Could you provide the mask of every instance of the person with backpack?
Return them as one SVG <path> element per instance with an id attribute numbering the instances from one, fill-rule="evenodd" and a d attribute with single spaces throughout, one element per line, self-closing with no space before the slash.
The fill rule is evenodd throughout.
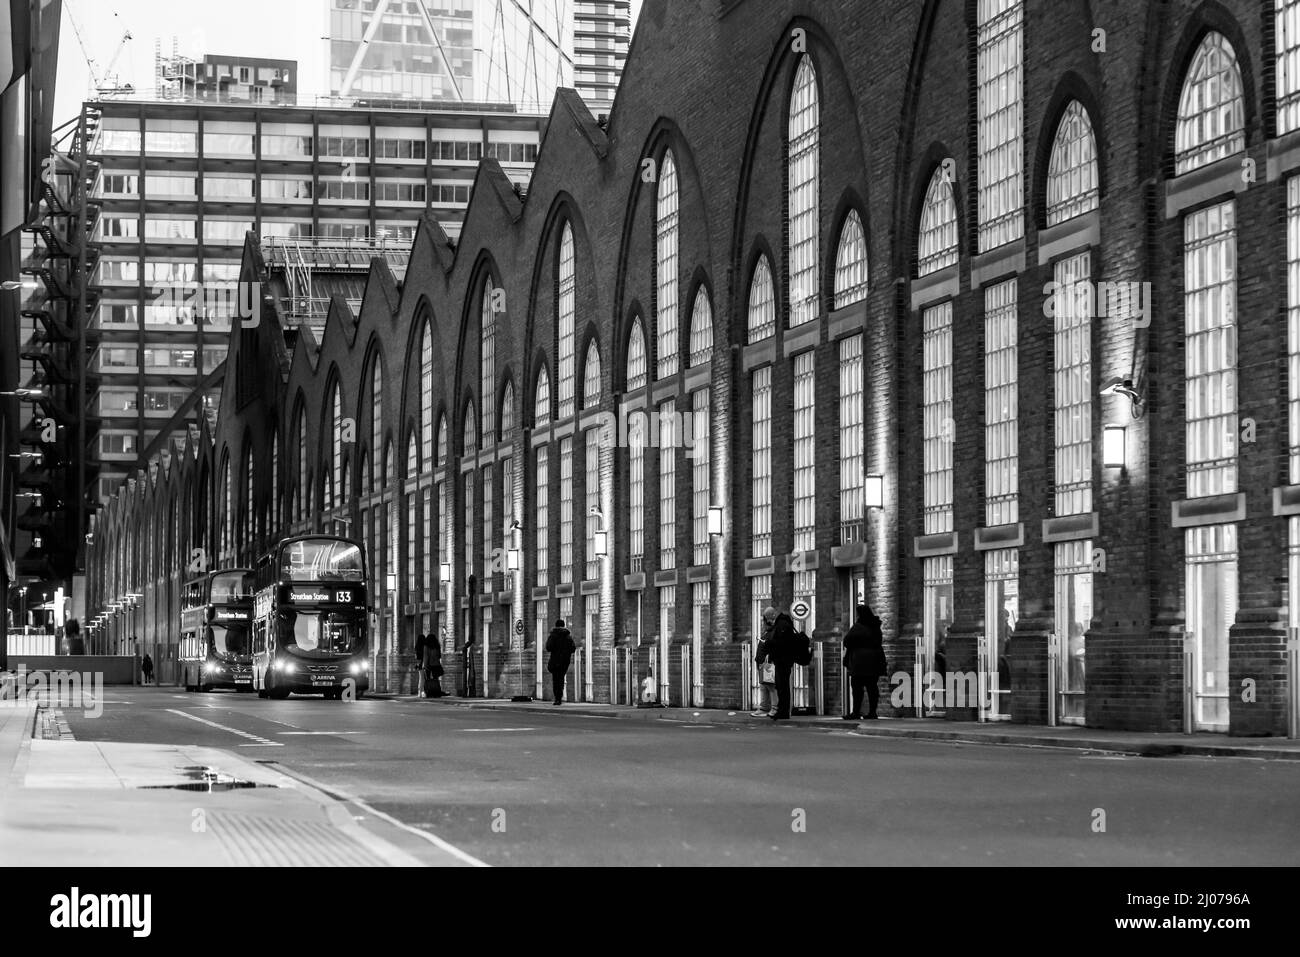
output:
<path id="1" fill-rule="evenodd" d="M 153 683 L 154 664 L 150 655 L 147 652 L 143 657 L 141 664 L 141 668 L 144 684 L 148 685 Z"/>
<path id="2" fill-rule="evenodd" d="M 849 672 L 852 695 L 852 712 L 844 716 L 846 720 L 861 719 L 876 719 L 879 696 L 878 678 L 887 671 L 883 647 L 881 619 L 865 604 L 856 606 L 857 619 L 844 638 L 844 664 Z M 869 704 L 869 711 L 864 717 L 862 710 L 864 691 Z"/>
<path id="3" fill-rule="evenodd" d="M 764 610 L 763 616 L 767 626 L 767 637 L 765 648 L 767 657 L 775 666 L 775 680 L 777 695 L 777 711 L 769 716 L 772 721 L 787 720 L 791 715 L 791 672 L 794 664 L 805 663 L 811 658 L 804 653 L 810 646 L 807 636 L 796 633 L 790 616 L 774 607 L 770 606 Z"/>
<path id="4" fill-rule="evenodd" d="M 545 648 L 549 655 L 547 668 L 552 676 L 555 707 L 563 704 L 566 677 L 573 655 L 576 650 L 576 644 L 570 632 L 565 625 L 564 619 L 559 618 L 548 636 Z"/>

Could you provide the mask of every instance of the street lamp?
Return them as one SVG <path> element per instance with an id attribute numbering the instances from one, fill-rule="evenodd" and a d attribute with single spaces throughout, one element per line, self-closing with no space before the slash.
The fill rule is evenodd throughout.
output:
<path id="1" fill-rule="evenodd" d="M 45 394 L 38 389 L 20 388 L 16 390 L 6 391 L 0 391 L 0 397 L 16 397 L 22 399 L 40 399 L 45 398 Z"/>
<path id="2" fill-rule="evenodd" d="M 517 519 L 512 522 L 511 529 L 513 533 L 513 547 L 507 550 L 506 560 L 507 570 L 512 571 L 518 571 L 520 567 L 520 539 L 522 532 L 522 525 Z"/>
<path id="3" fill-rule="evenodd" d="M 0 281 L 0 290 L 7 291 L 17 291 L 21 290 L 30 291 L 37 289 L 39 284 L 33 279 L 25 279 L 23 280 L 8 280 Z"/>

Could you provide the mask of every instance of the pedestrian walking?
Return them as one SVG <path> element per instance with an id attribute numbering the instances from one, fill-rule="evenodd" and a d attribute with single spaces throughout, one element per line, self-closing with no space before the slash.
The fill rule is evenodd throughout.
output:
<path id="1" fill-rule="evenodd" d="M 766 652 L 768 660 L 774 664 L 777 701 L 777 711 L 768 715 L 774 721 L 790 719 L 791 713 L 791 674 L 798 652 L 798 642 L 792 620 L 789 615 L 770 605 L 764 611 L 763 615 L 767 628 Z"/>
<path id="2" fill-rule="evenodd" d="M 758 708 L 751 712 L 752 716 L 765 716 L 770 717 L 776 713 L 778 708 L 778 699 L 776 681 L 776 666 L 769 654 L 768 646 L 771 633 L 771 625 L 765 623 L 764 631 L 755 649 L 754 661 L 759 673 L 760 700 Z"/>
<path id="3" fill-rule="evenodd" d="M 434 635 L 430 634 L 426 638 L 423 646 L 424 666 L 424 695 L 428 698 L 438 698 L 444 695 L 441 684 L 441 678 L 444 673 L 444 669 L 441 663 L 441 650 L 440 643 Z"/>
<path id="4" fill-rule="evenodd" d="M 149 654 L 147 652 L 143 657 L 141 664 L 141 668 L 143 679 L 143 683 L 147 685 L 152 683 L 154 667 L 153 662 Z"/>
<path id="5" fill-rule="evenodd" d="M 849 671 L 852 696 L 852 712 L 844 716 L 845 720 L 876 719 L 879 696 L 879 677 L 887 672 L 883 643 L 883 636 L 880 618 L 866 605 L 858 605 L 856 609 L 856 621 L 845 635 L 844 644 L 845 651 L 844 664 Z M 868 702 L 869 710 L 865 716 L 862 712 L 864 692 Z"/>
<path id="6" fill-rule="evenodd" d="M 570 632 L 566 627 L 564 619 L 559 618 L 548 636 L 545 648 L 549 655 L 547 668 L 552 676 L 555 707 L 563 703 L 566 677 L 576 645 Z"/>

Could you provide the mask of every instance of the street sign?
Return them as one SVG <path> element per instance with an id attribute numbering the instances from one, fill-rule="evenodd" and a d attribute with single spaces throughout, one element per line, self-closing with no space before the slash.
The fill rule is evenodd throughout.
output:
<path id="1" fill-rule="evenodd" d="M 811 609 L 807 602 L 800 600 L 794 603 L 791 608 L 791 613 L 794 619 L 801 621 L 805 620 L 808 616 Z"/>
<path id="2" fill-rule="evenodd" d="M 523 635 L 524 631 L 524 623 L 522 618 L 517 618 L 514 627 L 514 631 L 516 635 Z"/>

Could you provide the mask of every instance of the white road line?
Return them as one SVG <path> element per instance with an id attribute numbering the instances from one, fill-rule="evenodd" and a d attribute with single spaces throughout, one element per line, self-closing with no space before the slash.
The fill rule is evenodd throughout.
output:
<path id="1" fill-rule="evenodd" d="M 317 736 L 344 735 L 356 735 L 366 733 L 362 731 L 282 731 L 275 734 L 282 735 Z"/>
<path id="2" fill-rule="evenodd" d="M 523 728 L 480 728 L 458 729 L 461 733 L 480 732 L 529 732 L 537 729 L 529 727 Z"/>
<path id="3" fill-rule="evenodd" d="M 320 782 L 296 770 L 282 769 L 283 773 L 290 777 L 298 779 L 324 793 L 354 804 L 366 812 L 402 830 L 417 836 L 447 853 L 472 866 L 479 867 L 491 866 L 431 833 L 407 824 L 390 815 L 371 806 L 364 801 L 335 786 Z"/>
<path id="4" fill-rule="evenodd" d="M 251 740 L 262 746 L 285 746 L 280 742 L 274 742 L 262 737 L 238 729 L 223 725 L 178 709 L 167 709 L 169 712 L 229 733 Z"/>

